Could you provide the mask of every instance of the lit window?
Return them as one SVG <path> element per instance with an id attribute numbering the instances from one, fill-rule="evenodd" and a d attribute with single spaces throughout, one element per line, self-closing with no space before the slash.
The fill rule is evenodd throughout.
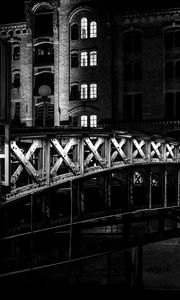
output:
<path id="1" fill-rule="evenodd" d="M 43 56 L 45 54 L 44 49 L 40 49 L 40 47 L 37 52 L 38 57 L 39 56 Z"/>
<path id="2" fill-rule="evenodd" d="M 90 127 L 97 127 L 97 115 L 91 115 L 90 118 Z"/>
<path id="3" fill-rule="evenodd" d="M 96 66 L 97 64 L 97 51 L 94 51 L 90 52 L 90 66 Z"/>
<path id="4" fill-rule="evenodd" d="M 81 66 L 83 67 L 88 65 L 88 53 L 86 52 L 82 52 L 81 55 Z"/>
<path id="5" fill-rule="evenodd" d="M 97 84 L 93 83 L 94 84 L 90 84 L 90 98 L 92 99 L 97 98 Z"/>
<path id="6" fill-rule="evenodd" d="M 81 87 L 81 99 L 87 99 L 88 93 L 88 88 L 87 84 L 82 84 Z"/>
<path id="7" fill-rule="evenodd" d="M 87 28 L 87 18 L 82 18 L 81 21 L 81 39 L 84 39 L 88 37 Z"/>
<path id="8" fill-rule="evenodd" d="M 86 127 L 87 127 L 88 124 L 87 123 L 88 119 L 87 121 L 87 116 L 86 115 L 82 115 L 81 118 L 81 126 Z"/>
<path id="9" fill-rule="evenodd" d="M 97 36 L 97 23 L 94 21 L 93 20 L 90 24 L 90 38 L 96 38 Z"/>
<path id="10" fill-rule="evenodd" d="M 142 173 L 137 171 L 135 171 L 133 175 L 133 184 L 136 185 L 140 185 L 138 186 L 143 185 L 144 181 L 144 178 Z"/>

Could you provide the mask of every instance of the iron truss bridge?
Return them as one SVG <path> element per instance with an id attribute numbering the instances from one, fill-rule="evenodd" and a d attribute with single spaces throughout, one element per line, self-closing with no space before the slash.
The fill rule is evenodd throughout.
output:
<path id="1" fill-rule="evenodd" d="M 103 129 L 94 129 L 90 130 L 82 129 L 49 129 L 42 131 L 33 128 L 11 132 L 9 151 L 5 158 L 9 157 L 9 162 L 6 162 L 6 169 L 9 168 L 9 190 L 6 194 L 6 200 L 12 200 L 19 197 L 23 197 L 28 193 L 32 193 L 38 190 L 42 191 L 52 186 L 56 186 L 67 181 L 83 178 L 97 174 L 131 166 L 140 165 L 180 163 L 180 142 L 173 139 L 166 139 L 160 136 L 148 136 L 136 133 L 132 134 L 115 130 L 107 131 Z M 4 158 L 2 153 L 0 158 Z"/>
<path id="2" fill-rule="evenodd" d="M 149 136 L 138 133 L 133 133 L 95 128 L 94 129 L 60 128 L 37 130 L 27 129 L 12 131 L 10 137 L 10 141 L 2 136 L 0 159 L 5 161 L 1 165 L 1 182 L 4 182 L 4 197 L 1 195 L 0 214 L 0 255 L 2 259 L 0 263 L 0 278 L 13 274 L 17 274 L 58 265 L 126 248 L 139 247 L 147 243 L 180 236 L 179 224 L 180 220 L 180 212 L 179 208 L 180 200 L 180 145 L 179 141 L 158 136 Z"/>

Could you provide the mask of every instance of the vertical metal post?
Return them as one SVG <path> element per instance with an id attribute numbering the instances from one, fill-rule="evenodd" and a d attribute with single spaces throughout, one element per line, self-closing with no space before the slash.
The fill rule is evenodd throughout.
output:
<path id="1" fill-rule="evenodd" d="M 30 239 L 30 270 L 32 271 L 30 271 L 32 274 L 33 262 L 33 194 L 31 194 L 30 199 L 30 232 L 31 230 Z"/>
<path id="2" fill-rule="evenodd" d="M 148 178 L 147 183 L 148 181 L 148 208 L 151 209 L 152 207 L 152 173 L 150 169 L 148 173 Z"/>
<path id="3" fill-rule="evenodd" d="M 79 171 L 82 176 L 84 173 L 84 138 L 83 136 L 79 139 L 78 148 L 78 155 Z"/>
<path id="4" fill-rule="evenodd" d="M 71 260 L 72 248 L 72 231 L 73 227 L 72 229 L 73 215 L 73 183 L 74 182 L 70 181 L 70 225 L 69 240 L 69 261 Z"/>
<path id="5" fill-rule="evenodd" d="M 48 140 L 43 140 L 43 169 L 42 167 L 43 171 L 43 177 L 45 177 L 46 183 L 49 184 L 50 180 L 50 141 Z"/>
<path id="6" fill-rule="evenodd" d="M 141 244 L 140 246 L 132 248 L 132 287 L 135 289 L 141 289 L 143 286 L 143 279 L 142 281 L 143 273 L 143 247 Z"/>
<path id="7" fill-rule="evenodd" d="M 167 207 L 167 171 L 165 166 L 163 169 L 163 192 L 164 202 L 163 200 L 164 204 L 164 207 Z"/>
<path id="8" fill-rule="evenodd" d="M 5 186 L 9 186 L 10 182 L 10 130 L 9 125 L 6 124 L 5 127 L 5 146 L 4 144 L 5 150 L 4 148 L 5 152 Z"/>
<path id="9" fill-rule="evenodd" d="M 130 167 L 128 170 L 128 208 L 131 209 L 133 208 L 133 181 L 132 170 Z"/>
<path id="10" fill-rule="evenodd" d="M 105 204 L 106 209 L 108 212 L 111 208 L 111 190 L 110 177 L 111 175 L 110 174 L 106 174 L 104 178 L 104 184 Z"/>
<path id="11" fill-rule="evenodd" d="M 180 170 L 178 166 L 177 175 L 177 204 L 179 207 L 180 203 Z"/>
<path id="12" fill-rule="evenodd" d="M 105 155 L 106 167 L 109 168 L 110 168 L 111 164 L 111 140 L 109 136 L 105 138 Z"/>

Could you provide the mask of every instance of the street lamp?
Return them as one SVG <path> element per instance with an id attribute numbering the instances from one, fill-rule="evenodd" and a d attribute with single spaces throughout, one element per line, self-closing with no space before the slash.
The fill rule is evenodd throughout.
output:
<path id="1" fill-rule="evenodd" d="M 43 102 L 43 127 L 46 126 L 47 115 L 48 113 L 47 106 L 47 102 L 50 102 L 50 99 L 48 98 L 51 93 L 51 88 L 47 85 L 41 85 L 38 90 L 39 95 L 42 97 L 41 102 Z"/>

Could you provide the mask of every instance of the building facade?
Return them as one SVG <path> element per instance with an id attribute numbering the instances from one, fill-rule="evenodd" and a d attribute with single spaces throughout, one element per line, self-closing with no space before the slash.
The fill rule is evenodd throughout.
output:
<path id="1" fill-rule="evenodd" d="M 35 1 L 25 1 L 26 20 L 20 23 L 4 24 L 0 25 L 0 36 L 4 39 L 9 39 L 12 49 L 11 76 L 12 80 L 11 91 L 11 112 L 12 124 L 16 124 L 28 126 L 56 126 L 63 125 L 91 127 L 110 124 L 119 124 L 139 129 L 143 126 L 158 128 L 157 126 L 170 129 L 178 128 L 180 119 L 180 12 L 179 8 L 166 9 L 132 10 L 126 11 L 107 6 L 103 1 L 83 0 L 61 0 Z M 44 114 L 46 120 L 42 121 Z"/>

